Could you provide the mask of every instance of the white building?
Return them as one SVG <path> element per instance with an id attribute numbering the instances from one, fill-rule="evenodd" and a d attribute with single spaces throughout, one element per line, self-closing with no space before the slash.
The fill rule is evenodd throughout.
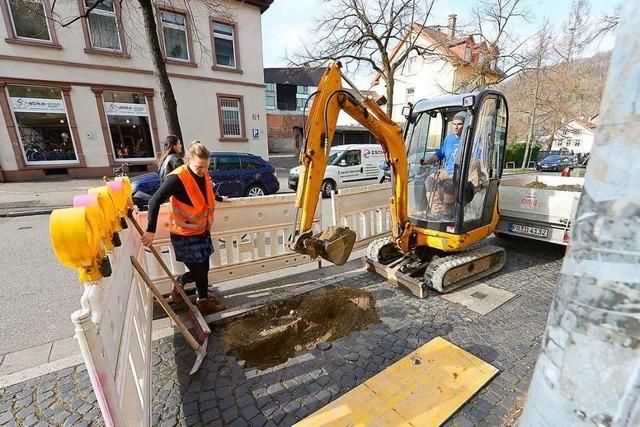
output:
<path id="1" fill-rule="evenodd" d="M 597 115 L 589 120 L 582 118 L 572 120 L 568 122 L 556 131 L 551 149 L 551 151 L 558 151 L 567 150 L 572 152 L 580 157 L 583 157 L 591 152 L 597 125 Z"/>
<path id="2" fill-rule="evenodd" d="M 22 1 L 0 0 L 0 107 L 0 179 L 13 180 L 36 179 L 51 175 L 82 176 L 99 176 L 111 173 L 113 167 L 125 162 L 131 164 L 133 171 L 151 170 L 168 132 L 140 10 L 137 2 L 104 1 L 87 16 L 66 26 L 60 25 L 82 15 L 94 4 L 94 0 L 29 0 L 29 7 Z M 213 10 L 198 0 L 175 0 L 155 4 L 156 19 L 162 51 L 176 98 L 184 142 L 199 139 L 214 151 L 243 151 L 268 156 L 267 145 L 261 34 L 261 15 L 274 0 L 227 0 L 225 11 Z"/>
<path id="3" fill-rule="evenodd" d="M 414 50 L 410 52 L 404 63 L 395 74 L 395 78 L 393 102 L 393 120 L 397 122 L 404 122 L 401 108 L 410 102 L 414 103 L 419 100 L 426 99 L 449 93 L 462 93 L 468 91 L 469 77 L 473 68 L 483 64 L 487 58 L 488 46 L 486 42 L 476 42 L 473 36 L 456 36 L 456 15 L 450 15 L 447 27 L 423 26 L 413 23 L 410 31 L 404 37 L 403 41 L 391 52 L 390 59 L 392 63 L 410 47 L 410 40 L 416 40 L 415 45 L 423 52 L 436 52 L 432 55 L 428 53 L 421 55 Z M 379 74 L 373 80 L 371 89 L 381 95 L 386 95 L 386 83 Z M 490 72 L 488 78 L 498 78 L 501 73 L 495 62 L 488 65 Z"/>

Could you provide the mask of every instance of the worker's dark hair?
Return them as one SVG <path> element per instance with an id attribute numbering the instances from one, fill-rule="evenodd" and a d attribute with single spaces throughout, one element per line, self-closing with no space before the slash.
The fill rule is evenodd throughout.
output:
<path id="1" fill-rule="evenodd" d="M 175 135 L 168 135 L 165 140 L 162 152 L 157 162 L 158 167 L 161 167 L 168 155 L 173 154 L 178 154 L 174 148 L 181 140 Z"/>

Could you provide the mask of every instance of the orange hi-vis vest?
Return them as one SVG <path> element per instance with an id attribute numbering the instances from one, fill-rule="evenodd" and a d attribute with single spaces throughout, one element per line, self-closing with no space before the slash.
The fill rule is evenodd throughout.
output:
<path id="1" fill-rule="evenodd" d="M 169 231 L 174 234 L 185 236 L 190 236 L 202 234 L 209 230 L 214 218 L 215 198 L 212 188 L 211 177 L 207 173 L 206 196 L 206 201 L 196 181 L 189 171 L 187 165 L 182 165 L 169 174 L 176 174 L 182 183 L 186 191 L 193 207 L 181 202 L 174 197 L 170 199 L 172 210 L 169 222 Z"/>

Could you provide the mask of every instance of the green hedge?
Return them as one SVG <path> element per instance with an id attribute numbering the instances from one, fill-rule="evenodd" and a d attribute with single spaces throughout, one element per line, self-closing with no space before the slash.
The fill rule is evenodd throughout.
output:
<path id="1" fill-rule="evenodd" d="M 522 165 L 526 143 L 516 143 L 514 144 L 509 144 L 506 149 L 505 162 L 515 162 L 517 168 Z M 541 148 L 537 143 L 532 146 L 530 157 L 529 155 L 529 160 L 533 160 L 537 159 L 537 155 Z"/>

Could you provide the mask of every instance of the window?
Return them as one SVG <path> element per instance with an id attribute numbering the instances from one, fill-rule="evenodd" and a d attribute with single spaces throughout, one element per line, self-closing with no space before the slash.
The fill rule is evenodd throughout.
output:
<path id="1" fill-rule="evenodd" d="M 226 171 L 237 170 L 241 169 L 241 162 L 239 156 L 221 156 L 217 158 L 215 164 L 215 171 Z"/>
<path id="2" fill-rule="evenodd" d="M 266 83 L 265 94 L 265 106 L 269 109 L 275 109 L 276 107 L 276 84 L 274 83 Z"/>
<path id="3" fill-rule="evenodd" d="M 72 134 L 69 124 L 65 103 L 60 89 L 56 88 L 8 85 L 7 88 L 11 109 L 13 113 L 23 153 L 27 165 L 54 163 L 78 163 Z"/>
<path id="4" fill-rule="evenodd" d="M 44 3 L 43 0 L 8 0 L 13 26 L 13 31 L 15 37 L 40 41 L 52 41 Z"/>
<path id="5" fill-rule="evenodd" d="M 481 52 L 478 56 L 478 64 L 482 66 L 484 62 L 485 58 L 485 54 Z"/>
<path id="6" fill-rule="evenodd" d="M 306 98 L 298 98 L 300 97 L 296 98 L 296 108 L 299 110 L 303 110 L 305 106 L 306 102 Z"/>
<path id="7" fill-rule="evenodd" d="M 161 15 L 162 30 L 165 49 L 165 54 L 167 58 L 183 61 L 190 61 L 190 55 L 188 41 L 187 19 L 186 15 L 162 10 Z"/>
<path id="8" fill-rule="evenodd" d="M 240 139 L 245 141 L 245 135 L 244 120 L 242 108 L 242 98 L 238 96 L 218 95 L 218 102 L 221 138 L 238 141 Z"/>
<path id="9" fill-rule="evenodd" d="M 260 169 L 265 166 L 257 159 L 248 157 L 242 157 L 241 159 L 242 169 Z"/>
<path id="10" fill-rule="evenodd" d="M 296 87 L 296 109 L 299 110 L 303 110 L 305 106 L 309 93 L 309 86 L 305 86 L 299 85 L 297 86 Z"/>
<path id="11" fill-rule="evenodd" d="M 236 68 L 235 39 L 235 29 L 233 25 L 211 21 L 215 65 L 221 67 Z"/>
<path id="12" fill-rule="evenodd" d="M 275 109 L 276 107 L 276 99 L 274 95 L 270 95 L 268 94 L 266 95 L 265 96 L 265 106 L 269 109 Z"/>
<path id="13" fill-rule="evenodd" d="M 309 93 L 309 87 L 307 86 L 297 86 L 297 88 L 296 93 L 299 95 L 308 95 Z"/>
<path id="14" fill-rule="evenodd" d="M 103 0 L 99 5 L 92 9 L 87 18 L 90 42 L 91 47 L 101 49 L 121 51 L 121 45 L 115 6 L 113 0 Z M 86 10 L 90 9 L 98 0 L 84 0 Z"/>
<path id="15" fill-rule="evenodd" d="M 417 63 L 418 56 L 414 56 L 413 57 L 409 57 L 407 61 L 407 72 L 406 70 L 407 75 L 412 75 L 416 73 Z"/>
<path id="16" fill-rule="evenodd" d="M 155 158 L 147 103 L 145 95 L 140 93 L 118 92 L 104 91 L 104 102 L 114 153 L 114 159 L 119 160 L 143 159 L 147 160 Z"/>
<path id="17" fill-rule="evenodd" d="M 406 102 L 413 102 L 414 96 L 414 88 L 407 88 L 406 91 Z"/>
<path id="18" fill-rule="evenodd" d="M 345 153 L 345 154 L 340 162 L 341 164 L 343 159 L 346 163 L 346 166 L 357 166 L 361 164 L 361 151 L 359 150 L 350 150 Z"/>

